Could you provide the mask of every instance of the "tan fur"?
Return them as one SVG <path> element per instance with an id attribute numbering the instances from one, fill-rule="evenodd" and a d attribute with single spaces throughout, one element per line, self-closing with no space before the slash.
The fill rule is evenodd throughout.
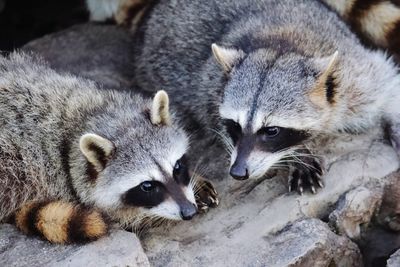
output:
<path id="1" fill-rule="evenodd" d="M 356 0 L 325 0 L 325 2 L 333 8 L 342 16 L 346 18 L 351 11 L 353 7 Z"/>
<path id="2" fill-rule="evenodd" d="M 396 27 L 396 23 L 400 20 L 400 8 L 396 7 L 396 6 L 389 2 L 382 2 L 382 3 L 372 6 L 365 14 L 360 20 L 361 27 L 363 32 L 369 36 L 377 45 L 384 46 L 388 46 L 388 41 L 385 37 Z"/>
<path id="3" fill-rule="evenodd" d="M 325 86 L 326 81 L 328 78 L 333 72 L 337 62 L 338 58 L 338 51 L 336 51 L 331 57 L 331 58 L 326 69 L 320 76 L 318 79 L 314 88 L 310 93 L 310 100 L 316 105 L 322 108 L 327 106 L 326 89 L 326 84 Z"/>
<path id="4" fill-rule="evenodd" d="M 99 212 L 95 211 L 91 211 L 90 213 L 86 215 L 83 222 L 84 226 L 83 226 L 85 234 L 88 238 L 92 239 L 96 239 L 107 234 L 108 229 L 107 225 L 104 220 L 102 215 Z"/>
<path id="5" fill-rule="evenodd" d="M 157 92 L 153 100 L 153 102 L 151 112 L 151 120 L 154 125 L 170 125 L 171 123 L 170 115 L 169 110 L 169 98 L 166 92 L 161 90 Z"/>
<path id="6" fill-rule="evenodd" d="M 234 64 L 239 60 L 245 55 L 243 51 L 235 49 L 231 49 L 222 47 L 214 43 L 211 47 L 214 56 L 217 61 L 223 68 L 226 72 L 230 72 Z"/>
<path id="7" fill-rule="evenodd" d="M 114 149 L 114 147 L 113 143 L 106 139 L 98 135 L 94 134 L 84 134 L 80 139 L 80 148 L 82 152 L 90 163 L 92 163 L 95 167 L 97 171 L 101 171 L 104 167 L 100 161 L 99 160 L 99 155 L 97 155 L 97 151 L 91 149 L 92 144 L 93 145 L 103 150 L 106 157 L 110 156 L 112 153 Z"/>
<path id="8" fill-rule="evenodd" d="M 37 221 L 36 226 L 39 231 L 43 234 L 46 239 L 53 243 L 64 243 L 68 242 L 68 227 L 71 218 L 74 213 L 74 205 L 71 203 L 60 201 L 56 201 L 48 204 L 40 209 L 37 215 Z"/>
<path id="9" fill-rule="evenodd" d="M 119 7 L 114 17 L 117 24 L 122 25 L 126 25 L 130 26 L 132 30 L 135 30 L 138 24 L 139 23 L 148 7 L 148 4 L 152 1 L 146 0 L 125 0 Z M 137 9 L 136 13 L 132 14 L 132 10 L 136 10 Z M 131 16 L 134 15 L 133 17 Z"/>
<path id="10" fill-rule="evenodd" d="M 38 204 L 33 202 L 29 202 L 20 208 L 15 214 L 15 223 L 17 227 L 18 228 L 23 232 L 27 234 L 30 232 L 28 223 L 27 216 L 29 212 L 32 208 L 37 206 Z"/>

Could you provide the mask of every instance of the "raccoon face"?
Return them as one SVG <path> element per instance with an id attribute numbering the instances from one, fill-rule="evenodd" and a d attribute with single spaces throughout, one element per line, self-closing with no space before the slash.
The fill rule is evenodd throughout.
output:
<path id="1" fill-rule="evenodd" d="M 294 154 L 297 148 L 315 133 L 323 131 L 331 117 L 336 98 L 333 71 L 337 55 L 321 59 L 310 59 L 294 54 L 283 55 L 276 52 L 262 49 L 257 50 L 247 55 L 242 51 L 213 45 L 213 52 L 216 59 L 223 67 L 229 78 L 225 88 L 223 98 L 219 110 L 226 131 L 232 140 L 231 149 L 231 168 L 230 173 L 233 178 L 241 180 L 262 177 L 272 166 L 278 166 Z M 320 67 L 325 65 L 325 69 Z"/>
<path id="2" fill-rule="evenodd" d="M 88 175 L 92 185 L 88 198 L 97 206 L 108 211 L 117 209 L 119 216 L 126 218 L 131 214 L 165 218 L 176 220 L 189 220 L 197 213 L 197 209 L 187 161 L 185 155 L 188 148 L 188 141 L 185 132 L 171 124 L 168 108 L 168 95 L 162 91 L 157 93 L 150 108 L 150 115 L 134 119 L 142 121 L 134 123 L 117 130 L 121 135 L 107 139 L 95 134 L 86 134 L 81 137 L 80 148 L 88 163 Z"/>

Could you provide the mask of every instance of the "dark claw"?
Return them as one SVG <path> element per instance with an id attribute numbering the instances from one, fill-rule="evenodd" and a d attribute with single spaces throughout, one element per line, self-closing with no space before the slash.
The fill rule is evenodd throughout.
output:
<path id="1" fill-rule="evenodd" d="M 196 202 L 198 208 L 198 212 L 201 213 L 205 213 L 209 208 L 213 208 L 217 206 L 218 206 L 219 203 L 218 194 L 213 185 L 208 181 L 201 179 L 200 178 L 197 182 L 196 186 L 198 190 L 195 196 Z"/>
<path id="2" fill-rule="evenodd" d="M 288 175 L 289 192 L 295 190 L 301 195 L 302 195 L 305 190 L 308 190 L 315 194 L 317 193 L 317 187 L 323 188 L 324 186 L 321 177 L 323 174 L 323 168 L 320 160 L 315 157 L 309 156 L 303 157 L 299 156 L 296 160 L 301 160 L 304 164 L 299 163 L 295 162 L 289 163 L 289 177 Z M 312 154 L 307 150 L 303 149 L 301 153 Z"/>

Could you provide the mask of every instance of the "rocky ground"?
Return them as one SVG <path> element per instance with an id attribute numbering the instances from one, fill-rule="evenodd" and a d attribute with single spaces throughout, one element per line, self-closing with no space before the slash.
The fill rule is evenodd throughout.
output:
<path id="1" fill-rule="evenodd" d="M 287 193 L 287 181 L 282 173 L 271 179 L 262 179 L 243 182 L 236 182 L 225 173 L 225 160 L 216 158 L 220 151 L 205 151 L 201 167 L 215 183 L 220 194 L 221 202 L 219 207 L 191 221 L 160 229 L 153 229 L 141 237 L 141 246 L 133 233 L 115 230 L 109 237 L 84 246 L 55 246 L 39 240 L 23 236 L 10 225 L 1 225 L 0 230 L 0 266 L 95 266 L 133 266 L 137 265 L 168 266 L 361 266 L 385 266 L 388 259 L 388 266 L 400 266 L 400 252 L 395 253 L 400 244 L 397 232 L 400 228 L 397 216 L 399 210 L 400 184 L 400 173 L 395 173 L 399 166 L 397 155 L 387 142 L 379 139 L 376 135 L 350 137 L 344 136 L 338 140 L 325 140 L 327 172 L 324 177 L 325 187 L 315 195 L 308 193 L 301 196 L 295 193 Z M 113 26 L 83 25 L 28 44 L 25 49 L 42 54 L 53 67 L 97 80 L 111 87 L 127 88 L 130 84 L 130 77 L 124 72 L 130 67 L 117 64 L 130 61 L 123 51 L 129 51 L 130 34 Z M 109 53 L 117 43 L 121 60 Z"/>

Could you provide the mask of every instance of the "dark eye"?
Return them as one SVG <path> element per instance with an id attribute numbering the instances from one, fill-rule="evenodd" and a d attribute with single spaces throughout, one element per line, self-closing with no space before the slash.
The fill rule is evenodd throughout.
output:
<path id="1" fill-rule="evenodd" d="M 155 187 L 153 183 L 149 181 L 144 181 L 146 182 L 142 182 L 140 185 L 140 187 L 142 191 L 147 193 L 152 191 L 154 188 Z"/>
<path id="2" fill-rule="evenodd" d="M 179 174 L 181 170 L 183 165 L 181 161 L 182 160 L 178 160 L 175 165 L 174 168 L 173 173 L 174 171 L 174 176 L 176 175 L 180 175 Z"/>
<path id="3" fill-rule="evenodd" d="M 227 133 L 229 134 L 232 139 L 233 143 L 236 144 L 242 133 L 242 129 L 240 125 L 240 124 L 233 120 L 229 119 L 223 121 L 226 128 Z"/>
<path id="4" fill-rule="evenodd" d="M 175 180 L 184 184 L 188 184 L 189 180 L 190 180 L 188 167 L 187 162 L 187 160 L 185 156 L 184 155 L 181 159 L 177 160 L 173 170 L 173 175 Z"/>
<path id="5" fill-rule="evenodd" d="M 278 127 L 265 127 L 263 131 L 263 134 L 267 136 L 268 138 L 272 138 L 278 136 L 280 132 L 280 128 Z"/>

